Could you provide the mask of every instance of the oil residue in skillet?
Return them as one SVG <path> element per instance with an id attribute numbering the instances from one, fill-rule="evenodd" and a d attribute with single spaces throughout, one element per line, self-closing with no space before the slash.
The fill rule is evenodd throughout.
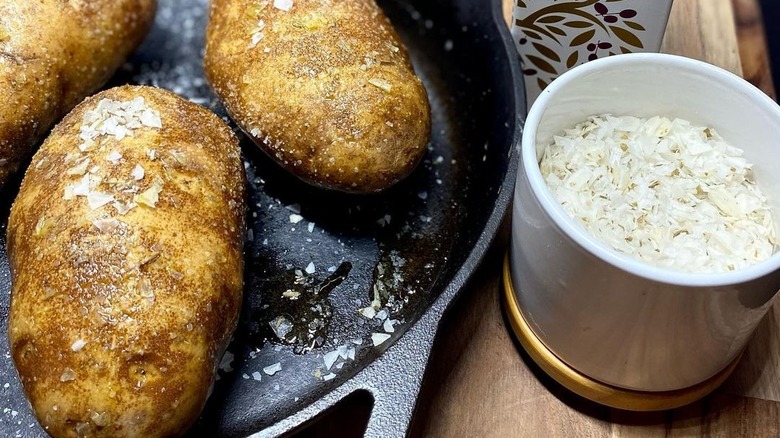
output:
<path id="1" fill-rule="evenodd" d="M 332 314 L 332 305 L 327 296 L 346 279 L 352 268 L 351 262 L 343 262 L 338 268 L 324 279 L 319 280 L 316 274 L 307 272 L 306 269 L 297 268 L 284 271 L 276 278 L 270 280 L 274 285 L 265 296 L 266 304 L 253 312 L 251 320 L 258 322 L 249 338 L 260 348 L 266 341 L 294 346 L 294 353 L 301 354 L 323 345 L 327 338 L 329 325 Z"/>

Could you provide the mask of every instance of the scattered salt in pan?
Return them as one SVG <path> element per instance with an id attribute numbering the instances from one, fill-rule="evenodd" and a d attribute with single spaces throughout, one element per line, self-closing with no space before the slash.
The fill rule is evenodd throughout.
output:
<path id="1" fill-rule="evenodd" d="M 539 167 L 548 186 L 566 211 L 591 233 L 615 249 L 657 266 L 697 273 L 732 271 L 754 264 L 769 257 L 775 252 L 777 242 L 770 210 L 766 198 L 754 181 L 751 164 L 742 157 L 743 151 L 728 144 L 711 128 L 695 126 L 684 120 L 655 117 L 648 119 L 603 115 L 594 117 L 554 138 L 553 144 L 547 145 Z"/>
<path id="2" fill-rule="evenodd" d="M 383 333 L 372 333 L 371 338 L 372 338 L 372 342 L 374 346 L 378 346 L 383 343 L 389 339 L 390 339 L 391 335 Z"/>
<path id="3" fill-rule="evenodd" d="M 271 376 L 282 370 L 281 364 L 278 361 L 277 363 L 267 366 L 263 368 L 263 372 L 268 375 Z"/>

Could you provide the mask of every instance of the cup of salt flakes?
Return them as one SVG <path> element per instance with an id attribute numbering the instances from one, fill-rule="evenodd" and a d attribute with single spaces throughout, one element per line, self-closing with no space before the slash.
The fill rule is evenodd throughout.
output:
<path id="1" fill-rule="evenodd" d="M 659 51 L 672 5 L 672 0 L 515 0 L 511 31 L 523 65 L 527 99 L 529 107 L 546 87 L 561 74 L 569 69 L 586 62 L 617 54 Z"/>
<path id="2" fill-rule="evenodd" d="M 737 76 L 709 64 L 677 56 L 657 54 L 627 54 L 600 59 L 572 69 L 550 84 L 531 108 L 524 128 L 520 169 L 516 185 L 511 244 L 505 272 L 506 308 L 512 328 L 531 357 L 557 381 L 580 395 L 606 405 L 631 410 L 664 410 L 691 403 L 715 389 L 733 370 L 755 328 L 771 306 L 780 287 L 780 254 L 777 249 L 780 203 L 780 107 L 759 90 Z"/>

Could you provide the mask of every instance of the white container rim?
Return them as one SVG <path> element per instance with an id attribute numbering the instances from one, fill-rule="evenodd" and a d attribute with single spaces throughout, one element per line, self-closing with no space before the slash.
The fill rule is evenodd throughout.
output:
<path id="1" fill-rule="evenodd" d="M 584 249 L 604 261 L 626 272 L 651 280 L 663 283 L 689 287 L 708 287 L 740 284 L 757 279 L 780 269 L 780 251 L 754 265 L 734 271 L 719 273 L 686 273 L 652 265 L 615 250 L 588 232 L 567 213 L 555 198 L 543 178 L 538 163 L 536 143 L 537 128 L 550 102 L 560 93 L 564 92 L 568 84 L 582 76 L 605 69 L 619 69 L 623 66 L 649 63 L 694 72 L 708 79 L 740 90 L 765 111 L 773 112 L 780 120 L 780 107 L 763 92 L 742 78 L 719 67 L 697 60 L 675 55 L 652 53 L 619 54 L 592 61 L 568 71 L 551 83 L 542 93 L 532 106 L 527 116 L 522 139 L 522 155 L 523 171 L 528 179 L 533 193 L 544 210 L 562 231 Z"/>

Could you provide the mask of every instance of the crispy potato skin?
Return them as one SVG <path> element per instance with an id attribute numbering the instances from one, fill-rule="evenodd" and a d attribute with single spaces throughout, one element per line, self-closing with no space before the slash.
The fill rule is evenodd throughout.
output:
<path id="1" fill-rule="evenodd" d="M 12 355 L 26 393 L 41 424 L 55 437 L 162 437 L 182 435 L 196 419 L 204 406 L 217 364 L 237 323 L 242 294 L 245 176 L 237 139 L 228 126 L 214 114 L 169 92 L 147 87 L 121 87 L 102 92 L 79 105 L 56 127 L 33 158 L 11 211 L 7 239 L 12 282 L 9 334 Z M 78 148 L 83 116 L 104 98 L 125 102 L 142 95 L 148 106 L 160 112 L 162 129 L 143 127 L 121 140 L 105 135 L 100 146 L 83 153 Z M 155 207 L 140 205 L 121 216 L 111 203 L 93 210 L 84 197 L 64 200 L 65 187 L 79 181 L 81 176 L 67 174 L 86 155 L 103 179 L 97 189 L 123 197 L 122 190 L 135 185 L 140 194 L 158 177 L 164 182 Z M 122 222 L 111 231 L 101 231 L 92 221 L 112 217 Z M 119 151 L 123 158 L 115 165 L 105 159 L 109 151 Z M 131 176 L 134 166 L 141 164 L 146 173 L 140 181 Z M 72 347 L 78 339 L 86 342 L 80 349 Z M 151 286 L 152 295 L 144 291 L 142 283 Z"/>
<path id="2" fill-rule="evenodd" d="M 272 1 L 240 0 L 212 0 L 207 37 L 205 64 L 207 77 L 231 115 L 258 145 L 292 173 L 313 184 L 342 191 L 364 193 L 379 191 L 387 188 L 411 172 L 422 156 L 430 135 L 430 110 L 425 89 L 413 70 L 406 50 L 386 17 L 372 0 L 295 0 L 290 12 L 275 8 Z M 251 42 L 261 26 L 263 36 L 253 47 Z"/>
<path id="3" fill-rule="evenodd" d="M 16 172 L 20 164 L 30 156 L 36 143 L 42 139 L 53 125 L 74 106 L 105 83 L 126 58 L 143 40 L 153 22 L 156 0 L 0 0 L 0 92 L 5 100 L 0 107 L 0 188 Z"/>

